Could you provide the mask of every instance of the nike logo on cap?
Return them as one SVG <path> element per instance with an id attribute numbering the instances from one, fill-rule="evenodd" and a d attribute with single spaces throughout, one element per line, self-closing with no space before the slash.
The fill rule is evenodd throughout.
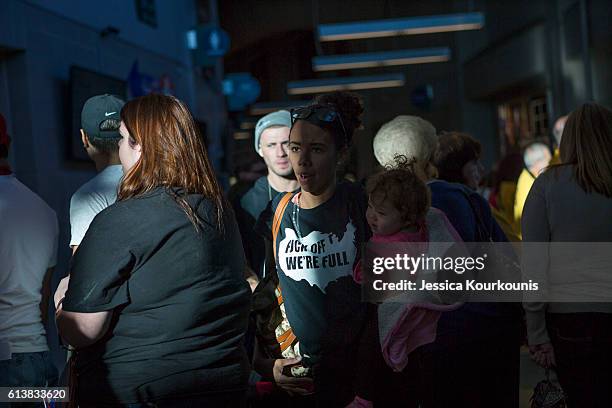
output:
<path id="1" fill-rule="evenodd" d="M 113 114 L 114 114 L 118 113 L 115 111 L 113 112 L 109 112 L 111 113 L 105 112 L 105 117 L 107 117 Z"/>

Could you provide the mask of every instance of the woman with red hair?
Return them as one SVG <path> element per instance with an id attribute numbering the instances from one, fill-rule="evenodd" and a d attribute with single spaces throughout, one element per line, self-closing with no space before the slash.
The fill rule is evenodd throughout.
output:
<path id="1" fill-rule="evenodd" d="M 93 221 L 73 259 L 70 277 L 63 280 L 55 295 L 59 334 L 76 349 L 77 399 L 80 407 L 125 406 L 132 407 L 241 406 L 244 402 L 250 367 L 242 344 L 249 314 L 250 290 L 243 276 L 245 264 L 240 237 L 233 215 L 226 204 L 193 119 L 187 107 L 173 96 L 149 95 L 126 103 L 121 112 L 120 158 L 125 175 L 120 185 L 117 202 L 99 214 Z"/>

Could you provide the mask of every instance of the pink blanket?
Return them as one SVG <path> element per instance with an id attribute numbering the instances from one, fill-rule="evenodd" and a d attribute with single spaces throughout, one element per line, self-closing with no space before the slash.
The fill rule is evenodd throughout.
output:
<path id="1" fill-rule="evenodd" d="M 397 372 L 401 372 L 406 366 L 408 362 L 408 355 L 417 348 L 422 345 L 431 343 L 436 339 L 437 323 L 442 312 L 455 310 L 462 304 L 458 303 L 449 305 L 438 305 L 430 303 L 414 303 L 410 304 L 406 304 L 403 312 L 392 329 L 382 341 L 382 353 L 387 365 Z"/>
<path id="2" fill-rule="evenodd" d="M 418 347 L 433 342 L 436 338 L 437 324 L 442 312 L 452 311 L 460 307 L 463 303 L 456 303 L 448 305 L 420 302 L 401 305 L 404 309 L 399 315 L 393 326 L 381 340 L 382 354 L 387 364 L 395 371 L 400 372 L 406 367 L 408 360 L 408 355 Z M 418 232 L 399 232 L 395 234 L 385 236 L 373 235 L 370 242 L 379 243 L 408 242 L 421 243 L 427 243 L 432 236 L 441 242 L 461 242 L 460 237 L 443 212 L 432 207 L 429 211 L 426 224 L 422 225 Z M 360 261 L 354 269 L 353 275 L 356 282 L 361 283 L 363 278 Z"/>

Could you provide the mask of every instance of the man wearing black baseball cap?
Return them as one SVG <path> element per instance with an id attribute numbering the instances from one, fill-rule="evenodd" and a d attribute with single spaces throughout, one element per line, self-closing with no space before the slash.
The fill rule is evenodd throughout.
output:
<path id="1" fill-rule="evenodd" d="M 125 102 L 116 96 L 105 94 L 92 97 L 85 102 L 81 115 L 81 137 L 83 145 L 88 155 L 94 162 L 99 174 L 78 189 L 71 198 L 70 211 L 71 234 L 70 245 L 74 252 L 79 245 L 94 217 L 101 211 L 116 201 L 118 186 L 123 175 L 118 152 L 118 142 L 121 138 L 119 131 L 121 121 L 120 112 Z"/>

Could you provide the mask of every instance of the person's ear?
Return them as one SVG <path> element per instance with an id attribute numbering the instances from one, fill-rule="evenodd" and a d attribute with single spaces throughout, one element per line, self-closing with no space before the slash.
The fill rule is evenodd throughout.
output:
<path id="1" fill-rule="evenodd" d="M 262 149 L 260 144 L 256 151 L 259 156 L 263 158 L 263 154 Z"/>
<path id="2" fill-rule="evenodd" d="M 82 142 L 85 149 L 86 149 L 89 147 L 90 143 L 87 135 L 82 128 L 81 130 L 80 128 L 81 138 Z"/>

